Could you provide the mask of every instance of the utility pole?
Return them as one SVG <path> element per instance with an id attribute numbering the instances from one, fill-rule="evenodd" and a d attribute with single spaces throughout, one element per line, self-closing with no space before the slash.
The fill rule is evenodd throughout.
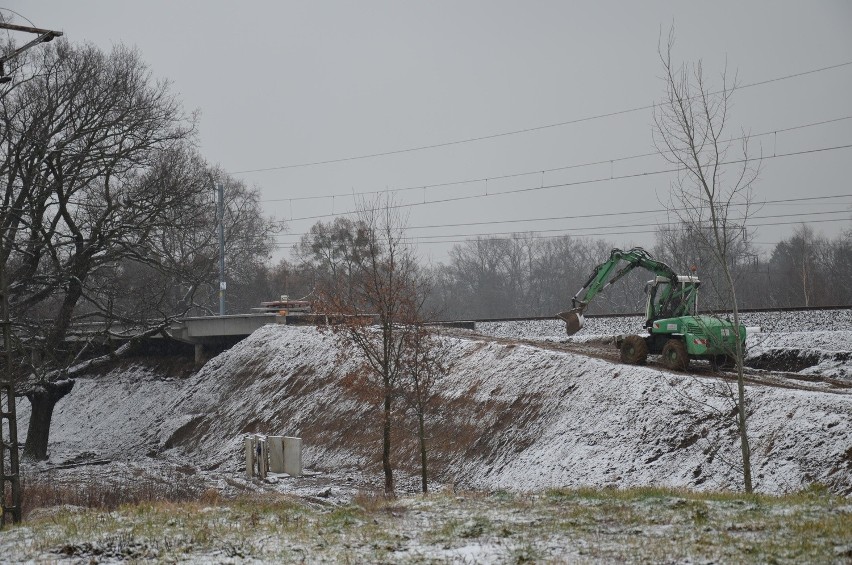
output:
<path id="1" fill-rule="evenodd" d="M 6 75 L 4 69 L 4 64 L 30 48 L 39 44 L 52 41 L 56 37 L 63 36 L 63 32 L 32 27 L 27 26 L 23 26 L 0 22 L 0 29 L 4 29 L 37 34 L 38 37 L 10 53 L 0 57 L 0 83 L 7 83 L 12 80 L 11 76 Z"/>
<path id="2" fill-rule="evenodd" d="M 225 273 L 225 250 L 224 227 L 224 186 L 222 182 L 217 183 L 218 195 L 218 211 L 219 255 L 219 316 L 225 316 L 225 292 L 226 288 Z"/>
<path id="3" fill-rule="evenodd" d="M 3 342 L 0 356 L 2 356 L 2 373 L 0 373 L 0 467 L 0 495 L 2 495 L 2 515 L 0 515 L 0 527 L 9 522 L 18 523 L 21 519 L 21 499 L 19 453 L 17 441 L 17 429 L 14 384 L 14 377 L 11 360 L 11 325 L 9 313 L 8 288 L 4 269 L 0 268 L 0 317 L 2 325 L 2 338 Z"/>
<path id="4" fill-rule="evenodd" d="M 12 338 L 5 259 L 0 264 L 0 325 L 2 325 L 2 344 L 0 351 L 2 362 L 0 369 L 0 529 L 8 522 L 17 523 L 21 521 L 22 498 L 20 476 L 20 458 L 17 429 L 14 383 L 14 373 L 12 367 L 11 342 Z M 9 53 L 0 57 L 0 84 L 10 83 L 13 78 L 5 73 L 4 64 L 34 46 L 51 41 L 56 37 L 62 36 L 63 32 L 0 22 L 0 29 L 25 32 L 39 35 L 36 39 Z M 0 216 L 0 228 L 5 224 L 5 209 Z M 5 229 L 0 233 L 0 237 L 5 236 Z"/>

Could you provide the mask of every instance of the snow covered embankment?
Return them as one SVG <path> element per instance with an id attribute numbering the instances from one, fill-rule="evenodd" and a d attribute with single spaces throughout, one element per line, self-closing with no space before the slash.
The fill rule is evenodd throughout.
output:
<path id="1" fill-rule="evenodd" d="M 747 342 L 746 364 L 754 368 L 782 371 L 852 380 L 852 309 L 837 309 L 833 310 L 757 312 L 743 313 L 742 323 L 751 328 L 762 328 L 762 333 L 750 333 Z M 543 320 L 477 323 L 477 333 L 501 338 L 580 343 L 611 340 L 616 334 L 643 333 L 643 318 L 635 316 L 589 317 L 581 332 L 570 337 L 565 334 L 565 323 L 559 320 Z"/>
<path id="2" fill-rule="evenodd" d="M 610 364 L 600 360 L 526 346 L 508 347 L 491 343 L 472 353 L 470 344 L 459 343 L 460 361 L 455 367 L 451 394 L 464 394 L 464 389 L 476 392 L 470 395 L 476 419 L 485 424 L 508 416 L 513 424 L 493 435 L 481 457 L 469 456 L 459 460 L 463 478 L 479 488 L 535 489 L 552 486 L 631 486 L 654 485 L 679 486 L 702 489 L 739 488 L 742 476 L 734 469 L 740 460 L 738 438 L 731 403 L 723 398 L 728 388 L 720 382 L 669 373 L 648 368 Z M 835 492 L 852 493 L 852 424 L 852 397 L 765 387 L 749 387 L 750 431 L 755 487 L 762 492 L 787 492 L 817 481 L 829 485 Z M 479 409 L 496 398 L 511 408 L 505 414 L 490 414 Z M 522 399 L 525 405 L 517 412 L 512 408 Z"/>
<path id="3" fill-rule="evenodd" d="M 716 394 L 719 383 L 642 367 L 615 365 L 597 359 L 529 347 L 446 338 L 453 370 L 440 387 L 441 396 L 431 418 L 433 478 L 465 488 L 531 490 L 555 486 L 682 486 L 699 489 L 740 488 L 739 447 L 731 404 Z M 88 449 L 102 454 L 141 456 L 150 451 L 191 461 L 206 469 L 237 474 L 241 466 L 241 436 L 247 432 L 298 434 L 305 439 L 305 464 L 318 470 L 362 467 L 369 473 L 378 473 L 379 421 L 376 408 L 360 398 L 357 390 L 346 384 L 347 362 L 339 360 L 333 338 L 308 327 L 267 326 L 212 361 L 184 382 L 136 381 L 126 375 L 81 379 L 74 391 L 56 407 L 52 450 Z M 837 493 L 852 494 L 852 396 L 762 387 L 749 388 L 754 484 L 759 492 L 788 492 L 818 481 Z M 395 460 L 399 466 L 415 472 L 415 445 L 411 435 L 399 435 Z"/>

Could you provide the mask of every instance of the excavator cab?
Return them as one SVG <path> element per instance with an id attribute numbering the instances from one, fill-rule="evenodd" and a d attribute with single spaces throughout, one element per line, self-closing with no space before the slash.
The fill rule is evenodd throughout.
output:
<path id="1" fill-rule="evenodd" d="M 646 320 L 645 327 L 650 328 L 655 320 L 685 316 L 695 315 L 697 311 L 697 292 L 700 282 L 696 276 L 678 275 L 675 280 L 660 275 L 646 284 L 645 291 L 648 297 L 646 307 Z"/>

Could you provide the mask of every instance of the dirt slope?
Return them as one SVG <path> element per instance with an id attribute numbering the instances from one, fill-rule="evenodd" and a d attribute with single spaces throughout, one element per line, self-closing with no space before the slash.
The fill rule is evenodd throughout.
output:
<path id="1" fill-rule="evenodd" d="M 430 422 L 433 470 L 436 480 L 469 488 L 527 490 L 556 486 L 613 486 L 660 485 L 702 489 L 739 488 L 738 445 L 733 414 L 722 382 L 646 368 L 615 365 L 603 360 L 526 345 L 521 346 L 446 337 L 453 369 L 444 382 Z M 54 418 L 52 450 L 55 461 L 88 450 L 92 457 L 134 458 L 156 453 L 236 475 L 241 467 L 240 442 L 245 432 L 279 433 L 304 437 L 306 465 L 321 470 L 360 469 L 377 475 L 378 425 L 376 409 L 345 382 L 349 365 L 338 357 L 333 338 L 307 327 L 267 326 L 210 362 L 191 378 L 164 380 L 148 369 L 81 379 L 71 394 L 59 404 Z M 819 481 L 836 493 L 852 494 L 852 396 L 755 386 L 748 388 L 755 485 L 760 492 L 787 492 Z M 401 469 L 414 472 L 414 437 L 398 425 L 395 458 Z"/>

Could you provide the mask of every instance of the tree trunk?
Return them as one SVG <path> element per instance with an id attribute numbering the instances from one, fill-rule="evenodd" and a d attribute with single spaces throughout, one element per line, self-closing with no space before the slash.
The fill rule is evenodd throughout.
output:
<path id="1" fill-rule="evenodd" d="M 738 416 L 738 425 L 740 434 L 744 484 L 746 493 L 753 493 L 750 460 L 750 449 L 747 428 L 744 383 L 744 353 L 739 334 L 740 328 L 738 306 L 733 284 L 733 280 L 729 270 L 726 265 L 724 270 L 731 298 L 735 332 L 737 333 L 735 341 L 735 354 L 737 370 L 737 388 L 738 398 L 737 402 Z"/>
<path id="2" fill-rule="evenodd" d="M 37 385 L 34 389 L 26 394 L 31 406 L 31 413 L 26 441 L 23 454 L 26 457 L 37 460 L 47 460 L 47 450 L 53 410 L 57 402 L 71 391 L 74 384 L 74 380 L 66 380 L 55 383 L 45 383 Z"/>
<path id="3" fill-rule="evenodd" d="M 810 292 L 809 286 L 809 282 L 808 271 L 806 263 L 806 259 L 803 255 L 802 262 L 802 268 L 801 275 L 804 304 L 805 308 L 810 306 L 809 294 Z"/>
<path id="4" fill-rule="evenodd" d="M 391 437 L 391 394 L 386 391 L 384 401 L 383 440 L 383 445 L 382 462 L 385 479 L 385 496 L 394 496 L 393 471 L 390 459 Z"/>
<path id="5" fill-rule="evenodd" d="M 753 492 L 750 462 L 750 449 L 746 421 L 745 401 L 743 375 L 743 364 L 742 355 L 740 354 L 737 361 L 738 371 L 738 379 L 737 383 L 738 393 L 738 417 L 741 442 L 741 448 L 743 464 L 743 470 L 744 484 L 746 493 L 750 494 Z"/>
<path id="6" fill-rule="evenodd" d="M 427 456 L 425 432 L 424 416 L 422 406 L 420 406 L 417 411 L 418 419 L 418 432 L 420 449 L 421 469 L 421 476 L 422 492 L 426 495 L 428 492 L 427 480 L 428 476 L 427 471 Z"/>

